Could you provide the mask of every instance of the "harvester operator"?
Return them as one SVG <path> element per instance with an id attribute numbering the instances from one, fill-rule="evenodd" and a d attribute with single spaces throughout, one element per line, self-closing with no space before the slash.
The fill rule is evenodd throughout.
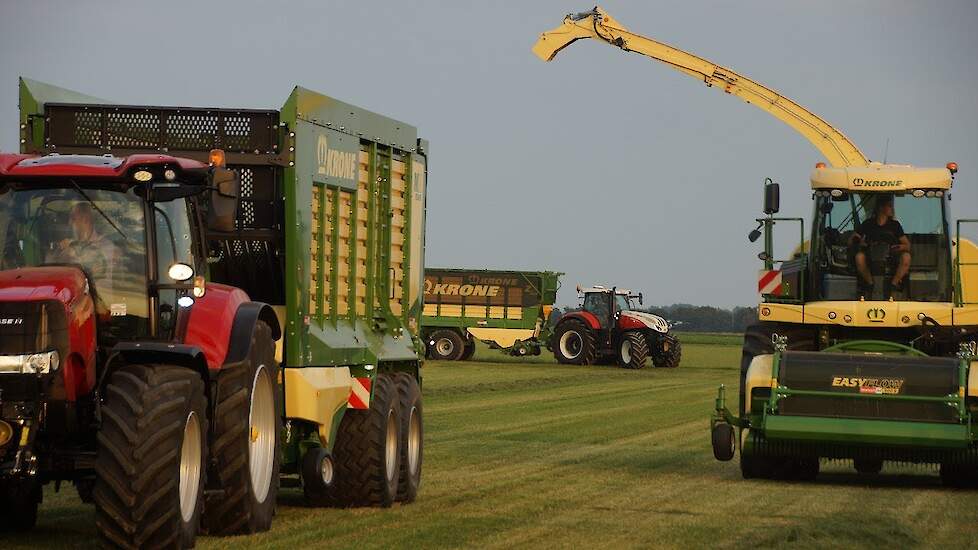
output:
<path id="1" fill-rule="evenodd" d="M 867 260 L 866 247 L 875 244 L 889 244 L 890 261 L 896 266 L 890 281 L 890 292 L 901 291 L 911 265 L 910 242 L 901 225 L 895 218 L 893 195 L 884 195 L 877 198 L 873 216 L 866 219 L 858 226 L 852 240 L 853 244 L 863 245 L 855 254 L 854 259 L 860 279 L 860 286 L 863 291 L 871 291 L 874 285 L 873 276 Z"/>

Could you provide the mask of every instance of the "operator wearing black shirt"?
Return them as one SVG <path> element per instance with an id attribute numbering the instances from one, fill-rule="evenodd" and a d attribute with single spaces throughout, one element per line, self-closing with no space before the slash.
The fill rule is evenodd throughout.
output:
<path id="1" fill-rule="evenodd" d="M 901 225 L 894 217 L 893 197 L 889 195 L 884 195 L 877 198 L 873 217 L 866 219 L 859 225 L 853 238 L 854 242 L 860 242 L 866 245 L 874 243 L 883 243 L 891 245 L 890 250 L 897 265 L 891 281 L 891 290 L 902 290 L 904 279 L 908 273 L 911 265 L 910 242 Z M 865 286 L 872 289 L 873 283 L 872 274 L 867 264 L 866 252 L 860 249 L 855 255 L 855 261 L 858 273 L 863 280 Z"/>

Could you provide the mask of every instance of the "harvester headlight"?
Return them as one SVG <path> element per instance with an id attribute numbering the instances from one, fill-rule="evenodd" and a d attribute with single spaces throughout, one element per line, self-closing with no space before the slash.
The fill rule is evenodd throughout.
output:
<path id="1" fill-rule="evenodd" d="M 935 192 L 935 195 L 938 197 L 943 197 L 944 193 L 943 191 L 939 190 Z"/>
<path id="2" fill-rule="evenodd" d="M 830 193 L 832 197 L 837 198 L 842 196 L 844 192 L 840 189 L 832 189 Z"/>
<path id="3" fill-rule="evenodd" d="M 914 197 L 919 198 L 924 196 L 925 195 L 925 191 L 920 189 L 917 189 L 912 191 L 913 198 Z"/>
<path id="4" fill-rule="evenodd" d="M 930 190 L 926 192 L 926 196 L 929 197 L 934 197 L 936 196 L 936 192 L 934 190 Z"/>
<path id="5" fill-rule="evenodd" d="M 177 301 L 178 306 L 182 308 L 188 308 L 192 306 L 195 302 L 194 298 L 187 296 L 181 296 Z"/>
<path id="6" fill-rule="evenodd" d="M 837 315 L 834 311 L 830 311 L 828 314 L 828 318 L 832 320 L 836 319 Z"/>
<path id="7" fill-rule="evenodd" d="M 0 374 L 45 374 L 55 370 L 60 366 L 60 356 L 56 350 L 52 350 L 47 352 L 17 355 L 0 355 Z"/>
<path id="8" fill-rule="evenodd" d="M 133 175 L 134 179 L 139 182 L 149 182 L 152 178 L 152 173 L 147 170 L 138 170 Z"/>
<path id="9" fill-rule="evenodd" d="M 172 169 L 166 169 L 164 172 L 164 178 L 168 181 L 174 181 L 176 178 L 176 172 Z"/>

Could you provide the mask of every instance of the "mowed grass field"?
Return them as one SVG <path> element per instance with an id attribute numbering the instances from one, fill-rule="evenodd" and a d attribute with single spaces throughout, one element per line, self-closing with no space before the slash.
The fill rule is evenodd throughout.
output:
<path id="1" fill-rule="evenodd" d="M 199 548 L 330 548 L 693 547 L 732 548 L 789 546 L 794 548 L 969 547 L 978 545 L 978 493 L 941 488 L 934 469 L 886 468 L 880 477 L 859 477 L 846 465 L 823 465 L 823 474 L 813 483 L 742 480 L 736 461 L 721 464 L 712 459 L 707 423 L 718 383 L 736 387 L 740 348 L 739 337 L 726 335 L 684 335 L 684 358 L 680 369 L 631 371 L 603 366 L 582 368 L 555 364 L 549 355 L 520 361 L 480 348 L 474 361 L 463 363 L 426 362 L 424 385 L 426 424 L 423 485 L 417 503 L 385 509 L 316 509 L 304 507 L 298 489 L 283 489 L 273 531 L 252 537 L 198 538 Z M 49 486 L 36 531 L 19 537 L 0 535 L 0 548 L 94 547 L 94 513 L 68 485 L 57 495 Z"/>

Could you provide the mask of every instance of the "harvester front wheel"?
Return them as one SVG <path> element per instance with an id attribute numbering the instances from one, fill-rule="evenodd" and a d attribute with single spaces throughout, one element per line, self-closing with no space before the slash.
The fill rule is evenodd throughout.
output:
<path id="1" fill-rule="evenodd" d="M 415 377 L 403 372 L 395 375 L 401 413 L 401 448 L 399 482 L 397 493 L 397 500 L 408 504 L 416 499 L 421 482 L 421 476 L 423 452 L 423 411 L 420 387 Z"/>
<path id="2" fill-rule="evenodd" d="M 465 352 L 464 347 L 465 343 L 461 335 L 457 332 L 453 330 L 437 330 L 430 335 L 428 339 L 428 354 L 430 358 L 434 360 L 453 361 L 459 360 Z"/>
<path id="3" fill-rule="evenodd" d="M 245 362 L 225 369 L 217 376 L 216 393 L 214 448 L 212 452 L 211 473 L 224 491 L 207 496 L 203 523 L 208 533 L 224 535 L 265 531 L 271 527 L 279 486 L 281 411 L 278 383 L 278 368 L 274 355 L 275 346 L 271 329 L 264 321 L 258 321 L 252 332 L 249 354 Z"/>
<path id="4" fill-rule="evenodd" d="M 577 319 L 572 319 L 559 324 L 554 334 L 553 352 L 558 362 L 566 364 L 588 365 L 594 363 L 596 350 L 595 351 L 594 337 L 590 329 Z"/>
<path id="5" fill-rule="evenodd" d="M 348 409 L 344 414 L 339 427 L 333 451 L 336 468 L 336 489 L 330 499 L 332 504 L 340 506 L 374 506 L 389 507 L 396 500 L 400 470 L 400 454 L 401 411 L 396 382 L 391 374 L 382 373 L 377 376 L 373 383 L 373 391 L 368 411 Z"/>
<path id="6" fill-rule="evenodd" d="M 644 335 L 639 332 L 632 331 L 624 334 L 618 347 L 618 362 L 622 367 L 630 369 L 640 369 L 645 367 L 649 356 L 649 347 Z"/>
<path id="7" fill-rule="evenodd" d="M 716 423 L 712 429 L 712 445 L 715 459 L 719 461 L 728 461 L 732 459 L 735 453 L 735 430 L 730 424 L 724 423 Z"/>
<path id="8" fill-rule="evenodd" d="M 323 447 L 315 447 L 308 450 L 303 457 L 301 475 L 303 490 L 306 501 L 313 506 L 323 506 L 331 503 L 330 498 L 335 486 L 336 467 L 333 457 Z"/>
<path id="9" fill-rule="evenodd" d="M 208 416 L 203 381 L 198 373 L 185 367 L 162 365 L 126 365 L 112 372 L 104 393 L 105 401 L 101 409 L 102 424 L 97 436 L 96 481 L 93 493 L 96 509 L 96 528 L 103 547 L 141 548 L 148 546 L 172 548 L 193 548 L 200 521 L 206 473 Z"/>
<path id="10" fill-rule="evenodd" d="M 668 337 L 662 337 L 659 349 L 653 353 L 653 361 L 656 368 L 675 368 L 679 366 L 682 354 L 681 342 L 677 339 Z"/>

